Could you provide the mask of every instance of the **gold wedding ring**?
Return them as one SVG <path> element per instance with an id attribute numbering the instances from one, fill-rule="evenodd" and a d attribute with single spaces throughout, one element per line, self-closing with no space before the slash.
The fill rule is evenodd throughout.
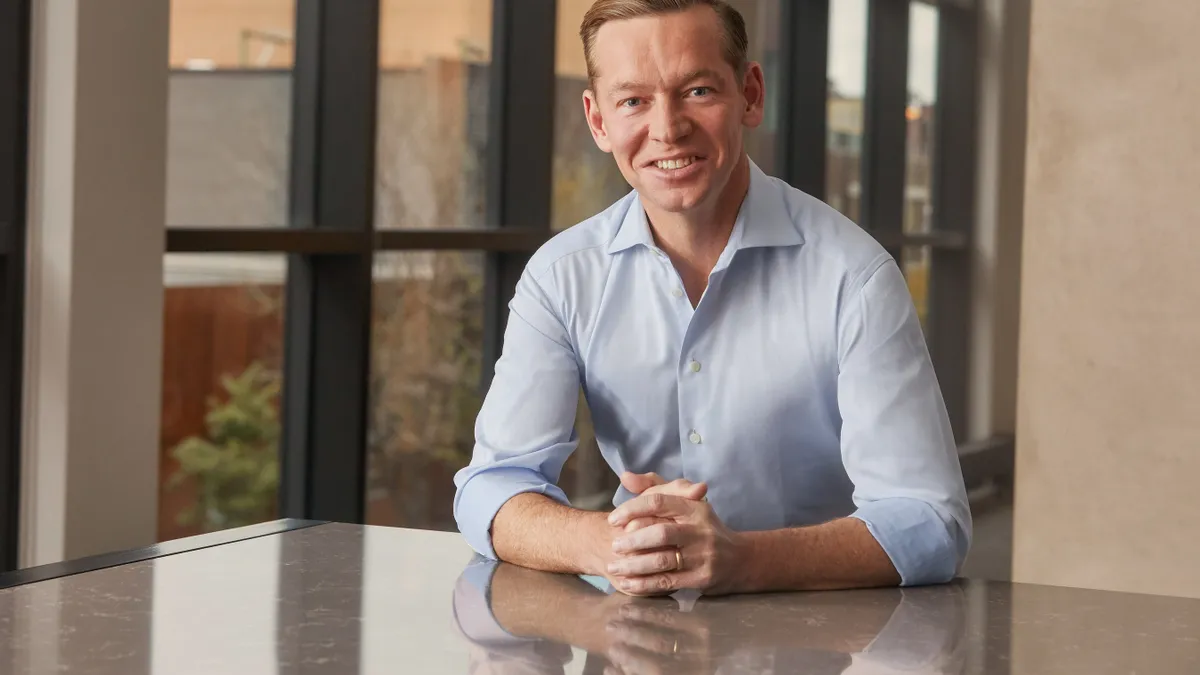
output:
<path id="1" fill-rule="evenodd" d="M 677 548 L 675 552 L 676 555 L 677 565 L 676 569 L 679 570 L 683 569 L 683 562 L 681 553 L 680 549 Z"/>

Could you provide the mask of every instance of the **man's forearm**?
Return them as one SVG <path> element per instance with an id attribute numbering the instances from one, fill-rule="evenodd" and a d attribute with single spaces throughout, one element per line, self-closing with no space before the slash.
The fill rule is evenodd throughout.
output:
<path id="1" fill-rule="evenodd" d="M 796 590 L 826 590 L 899 585 L 901 578 L 888 556 L 862 521 L 855 518 L 843 518 L 816 526 L 741 533 L 746 554 L 744 574 L 741 585 L 749 592 Z"/>
<path id="2" fill-rule="evenodd" d="M 529 568 L 550 572 L 576 574 L 603 574 L 610 552 L 612 534 L 604 513 L 584 511 L 566 506 L 538 493 L 524 493 L 515 496 L 503 505 L 493 520 L 491 531 L 492 544 L 497 556 L 503 561 Z"/>

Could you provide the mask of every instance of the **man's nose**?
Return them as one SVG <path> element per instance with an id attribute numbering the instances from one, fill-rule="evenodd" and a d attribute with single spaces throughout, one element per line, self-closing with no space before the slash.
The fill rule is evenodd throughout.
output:
<path id="1" fill-rule="evenodd" d="M 666 144 L 673 144 L 686 137 L 691 131 L 691 122 L 679 103 L 668 99 L 657 105 L 652 113 L 650 135 L 653 140 Z"/>

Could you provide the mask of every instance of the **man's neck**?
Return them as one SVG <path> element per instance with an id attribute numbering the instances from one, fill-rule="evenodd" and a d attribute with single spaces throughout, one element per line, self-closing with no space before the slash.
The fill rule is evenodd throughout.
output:
<path id="1" fill-rule="evenodd" d="M 669 257 L 682 278 L 693 306 L 697 305 L 706 285 L 708 276 L 727 245 L 742 203 L 748 193 L 750 176 L 749 159 L 743 154 L 724 189 L 709 203 L 687 213 L 673 213 L 661 212 L 644 203 L 652 234 L 657 244 Z"/>

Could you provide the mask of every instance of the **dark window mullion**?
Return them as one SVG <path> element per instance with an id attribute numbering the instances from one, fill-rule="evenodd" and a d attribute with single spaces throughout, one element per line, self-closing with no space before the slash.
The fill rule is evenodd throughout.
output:
<path id="1" fill-rule="evenodd" d="M 966 440 L 970 330 L 971 276 L 971 240 L 975 222 L 978 40 L 978 11 L 971 6 L 943 3 L 939 10 L 938 111 L 932 178 L 933 222 L 936 230 L 960 236 L 965 245 L 959 250 L 933 249 L 931 257 L 927 330 L 932 355 L 956 437 L 960 441 Z"/>
<path id="2" fill-rule="evenodd" d="M 493 11 L 492 57 L 489 87 L 488 159 L 486 185 L 486 226 L 490 228 L 528 227 L 550 235 L 555 70 L 556 3 L 552 1 L 494 0 Z M 528 252 L 489 253 L 485 272 L 484 305 L 483 386 L 490 384 L 495 362 L 500 353 L 508 303 L 514 294 L 517 282 L 529 258 Z"/>
<path id="3" fill-rule="evenodd" d="M 0 571 L 15 570 L 18 563 L 21 447 L 20 424 L 22 409 L 23 350 L 26 206 L 30 32 L 30 0 L 12 0 L 0 3 Z"/>
<path id="4" fill-rule="evenodd" d="M 363 522 L 364 506 L 372 278 L 372 249 L 368 245 L 358 251 L 290 256 L 285 324 L 284 425 L 282 444 L 281 512 L 283 516 L 347 522 Z M 298 0 L 292 117 L 290 225 L 350 233 L 369 244 L 373 228 L 376 108 L 378 72 L 378 3 L 337 0 Z"/>
<path id="5" fill-rule="evenodd" d="M 767 92 L 770 97 L 778 96 L 780 108 L 780 144 L 783 154 L 781 177 L 793 186 L 820 199 L 825 199 L 826 143 L 827 129 L 828 63 L 830 0 L 787 0 L 781 6 L 781 65 L 780 92 Z"/>
<path id="6" fill-rule="evenodd" d="M 181 226 L 167 229 L 166 249 L 168 253 L 264 252 L 315 254 L 342 254 L 389 250 L 468 250 L 526 253 L 537 250 L 552 234 L 544 228 L 512 227 L 493 229 L 459 228 L 439 229 L 395 229 L 371 231 L 333 227 L 309 228 L 274 227 L 235 228 Z"/>
<path id="7" fill-rule="evenodd" d="M 892 237 L 902 232 L 906 162 L 906 120 L 909 23 L 909 2 L 894 0 L 871 0 L 869 5 L 867 39 L 867 64 L 863 143 L 861 224 L 873 233 Z M 889 252 L 899 261 L 901 252 L 896 248 L 889 248 Z"/>

